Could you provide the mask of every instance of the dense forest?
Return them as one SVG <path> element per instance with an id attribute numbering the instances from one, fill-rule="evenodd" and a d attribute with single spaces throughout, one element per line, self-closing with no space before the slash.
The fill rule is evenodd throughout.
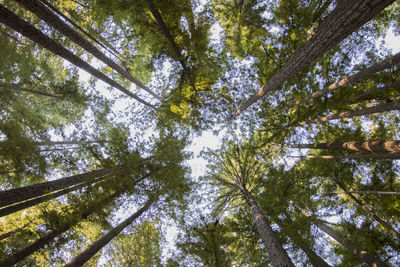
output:
<path id="1" fill-rule="evenodd" d="M 0 0 L 0 266 L 324 266 L 400 266 L 400 52 L 391 50 L 386 44 L 387 34 L 400 35 L 400 2 L 391 0 L 142 0 Z"/>

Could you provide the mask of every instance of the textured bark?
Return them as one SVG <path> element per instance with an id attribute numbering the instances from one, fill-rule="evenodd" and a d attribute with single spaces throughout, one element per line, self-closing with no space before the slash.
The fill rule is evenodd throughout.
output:
<path id="1" fill-rule="evenodd" d="M 389 153 L 385 154 L 362 154 L 342 155 L 318 155 L 298 156 L 290 156 L 288 157 L 299 158 L 320 159 L 329 159 L 333 160 L 340 159 L 400 159 L 400 153 Z"/>
<path id="2" fill-rule="evenodd" d="M 348 99 L 347 100 L 340 103 L 341 104 L 345 104 L 350 103 L 355 101 L 353 100 L 358 100 L 363 101 L 361 100 L 366 100 L 372 95 L 380 95 L 385 91 L 392 88 L 400 88 L 400 81 L 398 81 L 391 84 L 383 86 L 374 91 L 369 91 L 367 92 L 356 96 Z M 378 97 L 374 97 L 375 99 L 379 99 Z"/>
<path id="3" fill-rule="evenodd" d="M 397 231 L 388 223 L 380 217 L 377 215 L 364 204 L 361 200 L 357 198 L 352 194 L 347 191 L 343 184 L 342 184 L 336 179 L 334 179 L 335 182 L 346 194 L 348 196 L 355 202 L 356 202 L 359 207 L 360 207 L 366 212 L 379 223 L 385 228 L 389 230 L 392 234 L 398 238 L 400 238 L 400 233 Z"/>
<path id="4" fill-rule="evenodd" d="M 287 63 L 255 94 L 242 105 L 231 118 L 232 119 L 238 115 L 261 98 L 268 92 L 276 89 L 293 76 L 304 69 L 330 49 L 371 19 L 386 7 L 394 2 L 394 0 L 342 0 L 338 5 L 324 20 L 313 36 L 301 47 L 297 51 Z"/>
<path id="5" fill-rule="evenodd" d="M 111 230 L 106 234 L 94 243 L 88 248 L 77 256 L 69 263 L 64 266 L 69 267 L 81 266 L 91 259 L 91 258 L 114 238 L 123 230 L 133 222 L 137 218 L 145 212 L 151 205 L 155 201 L 151 200 L 148 200 L 145 205 L 132 215 L 120 224 Z"/>
<path id="6" fill-rule="evenodd" d="M 313 123 L 324 122 L 337 119 L 348 118 L 359 116 L 363 116 L 376 113 L 381 113 L 387 111 L 396 110 L 400 110 L 400 104 L 399 102 L 395 102 L 393 103 L 389 103 L 377 105 L 373 107 L 353 111 L 345 112 L 315 119 L 301 122 L 297 125 L 302 126 Z"/>
<path id="7" fill-rule="evenodd" d="M 143 100 L 135 94 L 131 92 L 120 84 L 116 82 L 107 76 L 103 73 L 99 71 L 83 60 L 47 36 L 30 24 L 25 21 L 9 10 L 0 4 L 0 22 L 4 24 L 18 32 L 32 41 L 45 48 L 68 61 L 72 64 L 82 69 L 111 86 L 117 89 L 140 102 L 154 110 L 154 106 L 147 102 Z"/>
<path id="8" fill-rule="evenodd" d="M 43 20 L 48 24 L 67 37 L 97 58 L 109 66 L 123 76 L 158 99 L 161 98 L 153 92 L 146 86 L 121 67 L 114 62 L 88 41 L 84 38 L 44 5 L 37 0 L 15 0 Z"/>
<path id="9" fill-rule="evenodd" d="M 2 87 L 14 90 L 31 93 L 32 94 L 45 96 L 49 97 L 56 98 L 60 99 L 60 97 L 55 95 L 43 92 L 41 92 L 25 88 L 19 86 L 14 84 L 0 83 L 0 87 Z"/>
<path id="10" fill-rule="evenodd" d="M 75 186 L 60 190 L 56 192 L 42 196 L 20 203 L 0 209 L 0 217 L 3 217 L 8 215 L 19 211 L 39 204 L 49 200 L 54 199 L 60 196 L 74 191 L 86 185 L 86 183 L 84 183 Z"/>
<path id="11" fill-rule="evenodd" d="M 344 247 L 351 253 L 355 255 L 363 261 L 371 266 L 378 267 L 390 267 L 386 263 L 382 262 L 374 257 L 375 256 L 371 255 L 366 251 L 364 251 L 359 248 L 351 241 L 347 239 L 337 232 L 331 228 L 320 221 L 312 218 L 312 215 L 307 212 L 304 210 L 296 206 L 296 208 L 300 210 L 304 215 L 311 219 L 316 226 L 317 226 L 324 232 Z"/>
<path id="12" fill-rule="evenodd" d="M 351 76 L 345 78 L 324 88 L 324 89 L 318 91 L 311 94 L 289 106 L 282 110 L 285 111 L 302 104 L 308 101 L 316 98 L 326 94 L 351 83 L 367 78 L 373 74 L 395 65 L 397 65 L 400 61 L 400 53 L 397 54 L 378 63 L 359 72 Z"/>
<path id="13" fill-rule="evenodd" d="M 349 142 L 322 143 L 308 144 L 295 144 L 289 145 L 289 147 L 296 148 L 320 149 L 337 150 L 361 151 L 380 152 L 400 152 L 400 140 L 395 140 L 393 141 L 377 141 L 359 142 L 355 141 Z"/>
<path id="14" fill-rule="evenodd" d="M 6 190 L 0 192 L 0 207 L 2 207 L 33 198 L 41 196 L 45 194 L 53 192 L 56 190 L 62 189 L 67 187 L 85 182 L 96 179 L 101 177 L 105 177 L 111 173 L 112 168 L 106 168 L 68 177 L 61 178 L 56 180 L 37 184 L 14 189 Z"/>
<path id="15" fill-rule="evenodd" d="M 110 201 L 111 201 L 120 194 L 119 193 L 115 193 L 91 205 L 87 210 L 82 213 L 76 214 L 75 219 L 76 219 L 72 224 L 65 225 L 58 229 L 52 231 L 48 233 L 31 244 L 27 246 L 6 258 L 4 261 L 0 262 L 0 266 L 12 266 L 28 257 L 37 251 L 48 245 L 58 236 L 63 233 L 67 231 L 74 226 L 80 221 L 86 219 Z"/>
<path id="16" fill-rule="evenodd" d="M 313 266 L 324 267 L 330 267 L 330 265 L 324 261 L 321 257 L 312 250 L 309 245 L 302 237 L 297 231 L 285 231 L 285 234 L 287 234 L 293 243 L 299 247 L 307 256 L 310 262 Z M 279 225 L 280 228 L 284 228 L 289 227 L 293 223 L 291 220 L 287 219 L 284 221 L 278 219 L 274 221 Z"/>
<path id="17" fill-rule="evenodd" d="M 382 195 L 399 195 L 400 197 L 400 192 L 381 191 L 377 191 L 369 190 L 367 191 L 347 191 L 348 193 L 355 194 L 365 194 Z M 343 194 L 343 192 L 327 192 L 322 195 L 339 194 Z"/>
<path id="18" fill-rule="evenodd" d="M 51 141 L 35 142 L 36 145 L 45 146 L 62 145 L 80 145 L 95 144 L 106 143 L 106 141 L 102 140 L 98 140 L 100 141 Z"/>
<path id="19" fill-rule="evenodd" d="M 250 208 L 259 233 L 263 242 L 268 253 L 273 266 L 285 267 L 286 266 L 294 266 L 294 265 L 275 235 L 263 212 L 256 201 L 251 194 L 251 193 L 246 190 L 247 189 L 241 188 L 243 198 L 245 199 Z"/>

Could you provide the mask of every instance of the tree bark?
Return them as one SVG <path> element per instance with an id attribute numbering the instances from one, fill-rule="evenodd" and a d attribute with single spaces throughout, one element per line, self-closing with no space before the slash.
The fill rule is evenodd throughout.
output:
<path id="1" fill-rule="evenodd" d="M 297 205 L 296 208 L 300 210 L 304 215 L 312 220 L 316 226 L 317 226 L 324 232 L 344 247 L 351 253 L 355 255 L 360 259 L 371 266 L 376 267 L 390 267 L 386 263 L 382 262 L 371 255 L 366 251 L 364 251 L 359 248 L 351 241 L 347 239 L 331 228 L 320 221 L 311 217 L 313 216 L 307 212 L 299 207 Z"/>
<path id="2" fill-rule="evenodd" d="M 400 152 L 400 140 L 395 140 L 393 141 L 375 141 L 359 142 L 355 141 L 347 142 L 323 143 L 307 144 L 292 144 L 288 147 L 295 148 L 321 149 L 338 150 L 361 151 L 380 152 Z"/>
<path id="3" fill-rule="evenodd" d="M 337 114 L 335 114 L 328 116 L 306 121 L 301 122 L 297 125 L 302 126 L 313 123 L 324 122 L 337 119 L 348 118 L 359 116 L 363 116 L 376 113 L 381 113 L 387 111 L 396 110 L 400 110 L 400 104 L 399 102 L 395 102 L 393 103 L 389 103 L 377 105 L 373 107 L 361 109 L 361 110 L 352 111 L 344 112 Z"/>
<path id="4" fill-rule="evenodd" d="M 289 106 L 282 110 L 285 111 L 302 104 L 308 101 L 316 98 L 326 94 L 351 83 L 367 78 L 373 74 L 395 65 L 397 65 L 400 61 L 400 53 L 397 54 L 380 62 L 361 71 L 351 76 L 345 78 L 324 88 L 324 89 L 318 91 L 311 94 Z"/>
<path id="5" fill-rule="evenodd" d="M 353 101 L 358 99 L 361 100 L 368 100 L 368 96 L 379 94 L 389 89 L 394 88 L 399 88 L 400 86 L 400 81 L 397 81 L 393 83 L 388 85 L 383 86 L 379 88 L 375 91 L 369 91 L 367 92 L 356 96 L 348 99 L 347 100 L 340 103 L 341 104 L 345 104 L 353 102 Z M 376 99 L 375 96 L 374 98 Z"/>
<path id="6" fill-rule="evenodd" d="M 65 225 L 58 229 L 52 231 L 48 233 L 31 244 L 27 246 L 6 258 L 4 261 L 0 262 L 0 266 L 12 266 L 28 257 L 45 246 L 49 244 L 58 236 L 63 233 L 67 231 L 78 223 L 79 221 L 87 219 L 90 215 L 94 213 L 110 201 L 111 201 L 121 193 L 117 192 L 97 202 L 92 204 L 87 210 L 82 213 L 78 213 L 76 214 L 74 222 L 67 225 Z"/>
<path id="7" fill-rule="evenodd" d="M 93 171 L 68 177 L 61 178 L 56 180 L 32 185 L 19 188 L 2 191 L 0 193 L 0 207 L 2 207 L 33 198 L 41 196 L 48 193 L 74 185 L 89 181 L 97 178 L 106 177 L 113 169 L 109 168 L 102 169 Z"/>
<path id="8" fill-rule="evenodd" d="M 0 87 L 1 87 L 14 90 L 31 93 L 32 94 L 45 96 L 55 98 L 60 99 L 60 96 L 55 95 L 43 92 L 41 92 L 25 88 L 18 86 L 14 84 L 0 83 Z"/>
<path id="9" fill-rule="evenodd" d="M 146 86 L 121 67 L 114 62 L 78 33 L 67 24 L 63 21 L 55 14 L 44 5 L 37 0 L 15 0 L 43 20 L 48 24 L 67 37 L 97 58 L 109 66 L 123 76 L 158 99 L 161 98 L 153 92 Z"/>
<path id="10" fill-rule="evenodd" d="M 18 32 L 32 41 L 45 48 L 57 55 L 63 58 L 72 64 L 86 71 L 95 77 L 101 80 L 147 106 L 154 109 L 154 106 L 147 102 L 143 100 L 135 94 L 131 92 L 120 84 L 116 82 L 107 76 L 103 73 L 99 71 L 83 60 L 44 34 L 39 30 L 19 17 L 11 11 L 6 8 L 0 4 L 0 22 L 4 24 Z"/>
<path id="11" fill-rule="evenodd" d="M 253 197 L 250 192 L 243 188 L 241 188 L 242 195 L 245 200 L 250 207 L 251 211 L 259 233 L 263 242 L 268 253 L 273 266 L 285 267 L 288 266 L 294 266 L 294 265 L 284 249 L 276 237 L 263 212 L 256 201 Z"/>
<path id="12" fill-rule="evenodd" d="M 287 63 L 255 94 L 242 105 L 231 118 L 232 120 L 251 105 L 261 98 L 268 92 L 276 89 L 289 79 L 304 69 L 330 49 L 371 19 L 386 7 L 394 2 L 394 0 L 342 0 L 338 5 L 324 20 L 313 36 L 301 47 L 297 51 Z"/>
<path id="13" fill-rule="evenodd" d="M 111 230 L 105 235 L 95 242 L 88 248 L 77 256 L 69 263 L 64 266 L 66 267 L 72 267 L 81 266 L 91 259 L 91 258 L 114 238 L 123 230 L 133 222 L 137 218 L 145 212 L 151 205 L 155 200 L 151 199 L 146 202 L 146 204 L 132 215 L 120 224 Z"/>
<path id="14" fill-rule="evenodd" d="M 321 159 L 329 159 L 333 160 L 338 159 L 400 159 L 400 153 L 389 153 L 385 154 L 362 154 L 342 155 L 318 155 L 298 156 L 289 156 L 287 157 L 298 158 Z"/>
<path id="15" fill-rule="evenodd" d="M 381 191 L 375 191 L 369 190 L 367 191 L 347 191 L 348 193 L 355 194 L 365 194 L 382 195 L 399 195 L 400 197 L 400 192 Z M 322 195 L 339 194 L 343 194 L 343 192 L 327 192 Z"/>

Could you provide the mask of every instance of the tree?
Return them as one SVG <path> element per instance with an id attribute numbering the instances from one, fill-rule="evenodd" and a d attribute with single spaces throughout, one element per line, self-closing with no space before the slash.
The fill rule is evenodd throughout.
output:
<path id="1" fill-rule="evenodd" d="M 288 147 L 297 148 L 322 149 L 335 150 L 363 151 L 378 152 L 400 152 L 400 141 L 395 140 L 393 141 L 386 141 L 384 142 L 380 141 L 358 142 L 353 141 L 349 142 L 335 143 L 326 143 L 304 144 L 292 144 Z"/>

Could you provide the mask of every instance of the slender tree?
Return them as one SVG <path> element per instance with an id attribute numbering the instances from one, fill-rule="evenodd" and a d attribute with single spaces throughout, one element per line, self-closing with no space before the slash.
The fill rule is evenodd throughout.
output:
<path id="1" fill-rule="evenodd" d="M 32 94 L 44 96 L 55 98 L 62 98 L 59 96 L 43 92 L 41 92 L 25 88 L 19 86 L 14 84 L 2 83 L 0 83 L 0 87 L 1 87 L 9 89 L 23 92 L 27 92 Z"/>
<path id="2" fill-rule="evenodd" d="M 317 155 L 297 156 L 289 156 L 287 157 L 298 158 L 321 159 L 329 159 L 333 160 L 340 159 L 400 159 L 400 153 L 388 153 L 384 154 L 359 154 L 339 155 Z"/>
<path id="3" fill-rule="evenodd" d="M 283 111 L 285 111 L 302 104 L 308 101 L 324 95 L 328 93 L 338 89 L 344 86 L 366 78 L 373 74 L 395 65 L 397 65 L 400 61 L 400 53 L 393 56 L 362 70 L 355 74 L 345 78 L 324 88 L 324 89 L 317 91 L 307 96 L 291 105 L 284 108 Z"/>
<path id="4" fill-rule="evenodd" d="M 107 76 L 103 73 L 99 71 L 83 60 L 59 44 L 54 41 L 39 30 L 24 20 L 19 17 L 11 11 L 6 8 L 2 5 L 0 5 L 0 22 L 20 33 L 34 42 L 45 48 L 68 61 L 74 65 L 78 67 L 83 69 L 95 77 L 103 81 L 113 87 L 117 88 L 122 92 L 151 108 L 155 108 L 151 104 L 143 100 L 135 94 L 131 92 L 120 84 L 116 82 Z"/>
<path id="5" fill-rule="evenodd" d="M 369 91 L 350 98 L 340 103 L 343 104 L 352 103 L 352 102 L 365 100 L 366 99 L 370 99 L 371 95 L 373 95 L 375 99 L 379 98 L 376 96 L 382 95 L 382 93 L 392 88 L 400 88 L 400 81 L 399 81 L 392 83 L 378 88 L 377 90 L 373 91 Z"/>
<path id="6" fill-rule="evenodd" d="M 400 110 L 400 103 L 398 102 L 392 102 L 394 103 L 389 103 L 381 104 L 368 108 L 366 108 L 359 110 L 344 112 L 323 117 L 307 121 L 300 122 L 298 125 L 301 126 L 314 123 L 324 122 L 337 119 L 348 118 L 360 116 L 363 116 L 376 113 L 381 113 L 386 111 L 399 110 Z"/>
<path id="7" fill-rule="evenodd" d="M 400 196 L 400 192 L 396 192 L 382 191 L 377 191 L 370 190 L 366 191 L 347 191 L 347 193 L 354 194 L 365 194 L 382 195 L 396 195 Z M 344 192 L 326 192 L 322 194 L 324 195 L 339 194 L 347 194 Z"/>
<path id="8" fill-rule="evenodd" d="M 26 8 L 50 25 L 69 38 L 77 44 L 100 60 L 105 63 L 116 71 L 123 76 L 158 99 L 161 99 L 158 95 L 153 92 L 146 86 L 121 67 L 114 62 L 78 33 L 67 24 L 63 21 L 55 14 L 44 5 L 37 0 L 16 0 Z"/>
<path id="9" fill-rule="evenodd" d="M 311 38 L 301 47 L 297 51 L 292 57 L 267 83 L 263 85 L 259 91 L 246 101 L 236 112 L 231 119 L 238 115 L 261 98 L 267 93 L 276 89 L 293 76 L 304 69 L 330 49 L 371 19 L 386 7 L 394 2 L 393 0 L 345 0 L 339 2 L 336 8 L 323 20 L 322 24 Z"/>
<path id="10" fill-rule="evenodd" d="M 95 242 L 88 248 L 77 256 L 69 263 L 64 266 L 72 267 L 81 266 L 89 260 L 99 251 L 106 245 L 122 231 L 147 210 L 155 201 L 155 199 L 149 199 L 144 206 L 117 226 L 113 228 L 105 235 L 101 238 Z"/>
<path id="11" fill-rule="evenodd" d="M 400 153 L 400 140 L 395 140 L 393 141 L 377 141 L 359 142 L 355 141 L 347 142 L 323 143 L 307 144 L 292 144 L 288 147 L 295 148 L 321 149 L 334 150 L 340 150 L 359 151 L 382 152 L 395 152 Z"/>

